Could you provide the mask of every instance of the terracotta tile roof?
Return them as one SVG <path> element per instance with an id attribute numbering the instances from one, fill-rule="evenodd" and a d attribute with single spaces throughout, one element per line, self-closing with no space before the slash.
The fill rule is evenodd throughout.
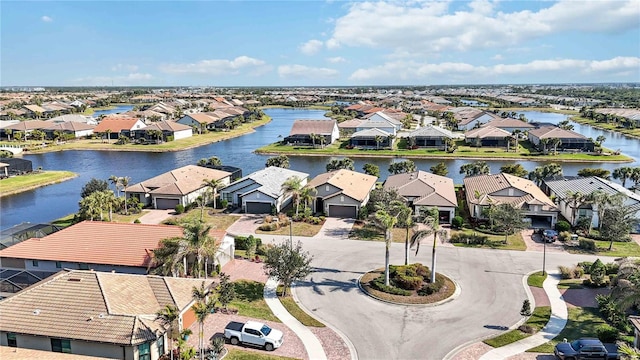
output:
<path id="1" fill-rule="evenodd" d="M 339 128 L 356 128 L 366 120 L 358 119 L 351 119 L 340 123 L 338 125 Z"/>
<path id="2" fill-rule="evenodd" d="M 159 121 L 152 124 L 141 130 L 150 130 L 169 131 L 173 132 L 178 131 L 188 130 L 193 129 L 189 126 L 185 125 L 175 122 L 171 121 Z"/>
<path id="3" fill-rule="evenodd" d="M 213 179 L 220 180 L 230 176 L 229 172 L 193 165 L 189 165 L 182 167 L 130 186 L 125 190 L 128 192 L 139 192 L 159 194 L 185 195 L 197 190 L 203 188 L 203 181 L 207 179 Z"/>
<path id="4" fill-rule="evenodd" d="M 194 286 L 199 286 L 203 280 L 199 279 L 184 279 L 142 275 L 122 274 L 75 270 L 61 272 L 38 283 L 7 299 L 0 301 L 0 331 L 51 337 L 57 337 L 122 345 L 135 345 L 156 339 L 156 335 L 164 334 L 162 324 L 156 320 L 155 313 L 166 305 L 175 305 L 182 311 L 190 304 L 191 290 Z M 181 298 L 180 302 L 172 301 L 164 293 L 159 298 L 154 292 L 152 283 L 164 282 L 167 289 L 176 297 Z M 211 286 L 213 282 L 209 278 L 204 284 Z"/>
<path id="5" fill-rule="evenodd" d="M 331 135 L 336 124 L 336 120 L 295 120 L 293 124 L 289 135 L 306 135 L 310 134 L 325 135 Z"/>
<path id="6" fill-rule="evenodd" d="M 458 206 L 453 180 L 450 178 L 437 175 L 423 171 L 415 171 L 417 172 L 390 175 L 382 186 L 386 189 L 396 189 L 400 195 L 405 198 L 414 197 L 419 198 L 413 201 L 415 205 L 436 206 Z"/>
<path id="7" fill-rule="evenodd" d="M 94 128 L 94 132 L 98 133 L 103 132 L 110 130 L 114 133 L 118 133 L 124 130 L 132 130 L 135 124 L 141 120 L 134 118 L 109 117 L 104 119 Z"/>
<path id="8" fill-rule="evenodd" d="M 47 110 L 37 105 L 33 104 L 34 105 L 26 105 L 23 107 L 27 109 L 30 111 L 35 113 L 36 112 L 43 113 L 47 111 Z"/>
<path id="9" fill-rule="evenodd" d="M 35 359 L 58 360 L 94 360 L 117 359 L 115 358 L 109 358 L 97 357 L 74 354 L 51 352 L 53 351 L 38 350 L 23 348 L 17 348 L 5 346 L 0 346 L 0 359 L 7 360 L 30 360 Z"/>
<path id="10" fill-rule="evenodd" d="M 552 200 L 537 186 L 532 181 L 512 175 L 504 173 L 493 175 L 480 175 L 463 178 L 467 202 L 470 204 L 478 204 L 483 205 L 507 203 L 514 205 L 517 209 L 526 204 L 544 204 L 543 210 L 548 211 L 558 211 Z M 509 188 L 519 190 L 525 194 L 514 194 L 513 196 L 503 195 L 497 195 L 496 193 Z M 480 199 L 475 199 L 476 192 L 480 195 Z"/>
<path id="11" fill-rule="evenodd" d="M 329 184 L 341 190 L 340 193 L 362 202 L 366 199 L 370 192 L 374 187 L 377 180 L 377 177 L 353 171 L 342 169 L 322 174 L 317 176 L 308 183 L 307 186 L 315 188 L 322 185 Z M 336 195 L 331 195 L 332 197 Z"/>
<path id="12" fill-rule="evenodd" d="M 491 126 L 485 126 L 487 127 L 482 127 L 474 129 L 468 131 L 464 134 L 465 138 L 498 138 L 502 139 L 508 136 L 512 136 L 510 132 L 502 129 Z"/>
<path id="13" fill-rule="evenodd" d="M 562 139 L 569 138 L 578 139 L 582 139 L 586 140 L 588 138 L 583 135 L 570 130 L 566 130 L 553 126 L 543 127 L 536 129 L 530 130 L 528 133 L 540 139 L 549 138 L 558 138 Z"/>
<path id="14" fill-rule="evenodd" d="M 0 251 L 0 258 L 13 258 L 57 261 L 141 267 L 147 267 L 151 259 L 150 254 L 151 250 L 157 248 L 160 241 L 165 238 L 182 236 L 183 232 L 182 228 L 177 226 L 118 223 L 91 221 L 84 221 L 42 238 L 33 238 L 14 245 Z"/>

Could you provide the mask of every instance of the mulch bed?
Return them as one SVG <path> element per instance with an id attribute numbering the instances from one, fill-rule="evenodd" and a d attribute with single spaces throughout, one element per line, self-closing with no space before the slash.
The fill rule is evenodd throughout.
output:
<path id="1" fill-rule="evenodd" d="M 384 273 L 384 269 L 377 269 L 367 273 L 360 278 L 360 283 L 365 292 L 379 299 L 396 303 L 409 304 L 432 304 L 446 299 L 452 296 L 455 291 L 455 283 L 447 277 L 439 273 L 436 276 L 444 278 L 444 284 L 438 293 L 433 294 L 426 296 L 421 296 L 417 294 L 417 291 L 413 291 L 411 296 L 396 295 L 383 292 L 372 288 L 369 283 Z"/>

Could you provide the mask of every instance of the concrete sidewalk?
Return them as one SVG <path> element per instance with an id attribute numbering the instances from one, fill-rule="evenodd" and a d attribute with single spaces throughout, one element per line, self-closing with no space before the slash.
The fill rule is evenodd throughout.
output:
<path id="1" fill-rule="evenodd" d="M 494 349 L 483 355 L 479 360 L 496 360 L 505 359 L 517 354 L 522 353 L 532 348 L 543 344 L 555 338 L 564 328 L 567 322 L 568 312 L 566 304 L 560 292 L 557 287 L 560 280 L 560 274 L 556 272 L 548 274 L 547 279 L 543 282 L 543 287 L 549 299 L 551 306 L 551 316 L 549 321 L 545 327 L 539 332 L 529 337 L 502 347 Z"/>
<path id="2" fill-rule="evenodd" d="M 277 281 L 272 278 L 270 278 L 265 285 L 264 290 L 264 298 L 267 304 L 274 314 L 301 339 L 307 352 L 310 360 L 326 360 L 327 358 L 323 348 L 317 337 L 305 326 L 288 312 L 281 303 L 277 297 L 276 293 L 277 285 Z"/>

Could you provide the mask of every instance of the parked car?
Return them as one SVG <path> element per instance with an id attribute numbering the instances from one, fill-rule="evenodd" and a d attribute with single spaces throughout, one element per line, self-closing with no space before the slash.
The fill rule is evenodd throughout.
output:
<path id="1" fill-rule="evenodd" d="M 542 236 L 543 241 L 550 243 L 556 241 L 558 238 L 558 233 L 556 230 L 546 229 L 548 230 L 544 230 Z"/>
<path id="2" fill-rule="evenodd" d="M 240 343 L 262 347 L 267 351 L 271 351 L 281 346 L 283 342 L 283 332 L 272 328 L 262 323 L 254 321 L 249 321 L 245 323 L 235 322 L 231 321 L 225 328 L 224 333 L 225 338 L 233 345 L 236 345 Z"/>
<path id="3" fill-rule="evenodd" d="M 617 345 L 613 344 L 603 344 L 599 339 L 593 338 L 582 338 L 571 342 L 562 342 L 556 345 L 554 351 L 556 358 L 563 360 L 601 359 L 603 360 L 614 359 L 619 359 L 619 356 L 617 352 Z"/>

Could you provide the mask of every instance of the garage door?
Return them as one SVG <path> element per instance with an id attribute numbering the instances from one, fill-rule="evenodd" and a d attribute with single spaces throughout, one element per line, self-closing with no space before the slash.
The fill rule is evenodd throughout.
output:
<path id="1" fill-rule="evenodd" d="M 271 213 L 271 203 L 250 202 L 246 202 L 246 213 L 259 214 L 267 214 Z"/>
<path id="2" fill-rule="evenodd" d="M 439 222 L 442 223 L 450 223 L 450 211 L 446 210 L 447 211 L 439 211 Z"/>
<path id="3" fill-rule="evenodd" d="M 331 217 L 350 218 L 356 218 L 357 212 L 357 208 L 354 206 L 329 205 L 329 216 Z"/>
<path id="4" fill-rule="evenodd" d="M 179 199 L 178 199 L 157 198 L 156 199 L 156 209 L 174 209 L 179 203 Z"/>

